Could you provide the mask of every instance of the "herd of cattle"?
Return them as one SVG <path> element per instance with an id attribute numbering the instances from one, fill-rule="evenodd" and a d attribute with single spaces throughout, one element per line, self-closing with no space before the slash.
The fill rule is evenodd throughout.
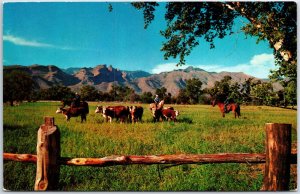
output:
<path id="1" fill-rule="evenodd" d="M 130 122 L 134 123 L 137 122 L 141 122 L 144 111 L 143 106 L 97 106 L 95 112 L 96 113 L 100 113 L 105 119 L 111 123 L 114 118 L 118 121 L 118 120 L 122 123 L 126 122 Z M 164 107 L 164 102 L 163 100 L 157 104 L 153 103 L 150 104 L 149 107 L 153 117 L 154 121 L 161 121 L 165 120 L 169 121 L 171 120 L 175 122 L 178 120 L 176 118 L 180 113 L 172 107 Z M 79 107 L 72 107 L 65 108 L 64 106 L 57 109 L 56 113 L 62 113 L 66 118 L 68 122 L 71 117 L 76 117 L 81 116 L 81 122 L 86 121 L 86 116 L 89 112 L 88 102 L 81 102 Z"/>

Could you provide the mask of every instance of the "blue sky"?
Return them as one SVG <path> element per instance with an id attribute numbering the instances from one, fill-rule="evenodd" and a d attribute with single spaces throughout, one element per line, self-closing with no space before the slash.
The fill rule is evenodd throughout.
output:
<path id="1" fill-rule="evenodd" d="M 143 70 L 152 73 L 159 73 L 163 71 L 172 71 L 179 59 L 164 60 L 163 53 L 160 49 L 164 40 L 159 31 L 165 29 L 164 12 L 164 6 L 160 6 L 156 13 L 156 18 L 146 30 L 144 27 L 143 14 L 126 2 L 112 3 L 113 11 L 109 12 L 107 3 L 99 2 L 81 3 L 77 2 L 25 3 L 5 3 L 3 9 L 3 65 L 30 65 L 34 64 L 47 65 L 55 65 L 61 68 L 76 67 L 93 67 L 100 64 L 106 64 L 122 70 Z M 202 40 L 200 45 L 192 51 L 191 55 L 186 58 L 187 65 L 182 67 L 193 66 L 209 71 L 219 71 L 242 72 L 261 78 L 267 78 L 270 69 L 275 69 L 273 52 L 266 42 L 256 43 L 256 39 L 250 37 L 246 39 L 244 34 L 239 30 L 242 20 L 238 19 L 234 28 L 236 33 L 221 40 L 215 40 L 216 49 L 209 49 L 209 45 Z"/>

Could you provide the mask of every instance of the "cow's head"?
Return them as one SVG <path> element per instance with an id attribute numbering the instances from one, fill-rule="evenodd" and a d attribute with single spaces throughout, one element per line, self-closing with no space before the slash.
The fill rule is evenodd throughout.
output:
<path id="1" fill-rule="evenodd" d="M 56 109 L 56 114 L 64 112 L 62 111 L 64 110 L 60 107 L 58 107 L 57 111 Z"/>
<path id="2" fill-rule="evenodd" d="M 131 114 L 135 112 L 136 110 L 136 106 L 132 106 L 128 107 L 129 109 L 129 111 Z"/>
<path id="3" fill-rule="evenodd" d="M 174 110 L 176 118 L 179 114 L 179 112 L 180 111 Z"/>
<path id="4" fill-rule="evenodd" d="M 97 106 L 96 111 L 95 109 L 95 113 L 102 113 L 103 109 L 103 107 L 101 106 Z"/>

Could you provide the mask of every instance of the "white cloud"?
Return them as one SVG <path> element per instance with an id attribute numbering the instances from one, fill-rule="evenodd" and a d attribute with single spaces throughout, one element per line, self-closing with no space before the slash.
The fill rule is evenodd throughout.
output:
<path id="1" fill-rule="evenodd" d="M 250 64 L 256 66 L 267 66 L 274 65 L 274 61 L 275 61 L 273 54 L 269 54 L 263 53 L 264 54 L 256 55 L 251 59 Z"/>
<path id="2" fill-rule="evenodd" d="M 3 39 L 4 41 L 8 41 L 16 45 L 26 46 L 37 47 L 54 47 L 54 45 L 38 42 L 33 40 L 34 41 L 24 39 L 19 37 L 16 37 L 12 35 L 3 35 Z"/>
<path id="3" fill-rule="evenodd" d="M 185 67 L 180 66 L 176 66 L 176 63 L 168 63 L 164 64 L 160 64 L 154 67 L 151 71 L 151 73 L 156 74 L 160 74 L 158 73 L 172 71 L 176 69 L 184 69 Z"/>
<path id="4" fill-rule="evenodd" d="M 234 72 L 243 72 L 258 78 L 268 78 L 271 69 L 275 69 L 275 60 L 273 54 L 269 54 L 263 53 L 264 54 L 254 55 L 249 62 L 241 64 L 233 65 L 233 66 L 209 65 L 198 65 L 197 67 L 201 68 L 208 71 L 223 72 L 221 71 Z"/>
<path id="5" fill-rule="evenodd" d="M 268 78 L 271 69 L 275 69 L 275 60 L 273 54 L 269 54 L 263 53 L 264 54 L 255 55 L 252 57 L 250 61 L 246 63 L 229 66 L 225 66 L 216 64 L 206 65 L 194 65 L 188 64 L 184 66 L 178 67 L 176 67 L 176 63 L 162 64 L 158 65 L 152 69 L 152 73 L 159 73 L 169 71 L 171 71 L 175 69 L 183 69 L 192 66 L 203 69 L 206 71 L 215 72 L 220 72 L 224 71 L 231 72 L 243 72 L 252 76 L 259 78 Z"/>
<path id="6" fill-rule="evenodd" d="M 75 50 L 77 49 L 67 46 L 58 46 L 46 43 L 39 42 L 34 40 L 27 40 L 23 38 L 14 36 L 12 35 L 3 35 L 3 41 L 7 41 L 12 43 L 16 45 L 25 46 L 34 47 L 51 48 L 65 50 Z"/>

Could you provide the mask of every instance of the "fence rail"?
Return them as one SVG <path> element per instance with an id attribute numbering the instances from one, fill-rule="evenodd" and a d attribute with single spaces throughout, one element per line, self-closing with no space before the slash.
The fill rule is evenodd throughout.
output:
<path id="1" fill-rule="evenodd" d="M 37 155 L 29 154 L 25 154 L 3 153 L 3 159 L 13 161 L 33 163 L 37 164 L 37 168 L 35 186 L 35 190 L 57 190 L 60 165 L 83 166 L 90 166 L 101 167 L 119 165 L 124 165 L 143 164 L 147 165 L 160 164 L 192 164 L 199 163 L 203 164 L 214 163 L 265 163 L 264 180 L 262 190 L 275 191 L 284 190 L 288 190 L 290 175 L 290 164 L 297 164 L 297 150 L 291 148 L 291 124 L 266 123 L 266 153 L 230 153 L 208 154 L 187 154 L 165 155 L 146 155 L 142 156 L 134 155 L 116 155 L 99 158 L 78 158 L 60 157 L 60 134 L 56 125 L 54 125 L 54 117 L 45 117 L 45 124 L 42 124 L 38 132 Z"/>

